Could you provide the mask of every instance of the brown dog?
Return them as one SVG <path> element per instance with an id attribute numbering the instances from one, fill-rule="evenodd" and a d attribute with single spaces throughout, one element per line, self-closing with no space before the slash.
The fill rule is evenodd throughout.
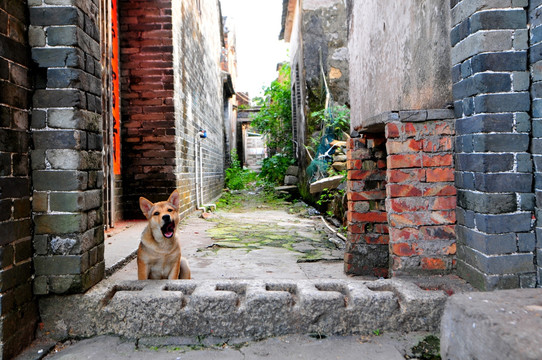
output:
<path id="1" fill-rule="evenodd" d="M 141 210 L 147 219 L 148 223 L 142 234 L 140 243 L 137 254 L 138 276 L 138 280 L 155 279 L 190 279 L 191 275 L 187 260 L 181 256 L 181 250 L 178 237 L 176 234 L 177 228 L 180 220 L 178 211 L 180 198 L 179 200 L 179 192 L 175 189 L 166 201 L 154 203 L 141 196 L 139 201 Z"/>

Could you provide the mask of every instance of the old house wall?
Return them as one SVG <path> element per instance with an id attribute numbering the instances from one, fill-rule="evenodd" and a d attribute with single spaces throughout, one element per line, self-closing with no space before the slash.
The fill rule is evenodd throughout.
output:
<path id="1" fill-rule="evenodd" d="M 453 184 L 454 178 L 453 140 L 454 130 L 453 112 L 446 108 L 452 103 L 451 92 L 449 29 L 449 9 L 442 1 L 421 1 L 382 2 L 376 1 L 350 2 L 349 36 L 351 129 L 353 138 L 348 142 L 348 186 L 347 191 L 349 203 L 348 224 L 349 233 L 345 254 L 345 269 L 349 274 L 394 275 L 451 273 L 456 266 L 455 223 L 456 190 Z"/>
<path id="2" fill-rule="evenodd" d="M 138 202 L 139 196 L 145 196 L 154 201 L 166 199 L 176 187 L 182 195 L 181 209 L 184 215 L 196 207 L 195 158 L 195 141 L 201 141 L 203 152 L 203 202 L 210 202 L 219 196 L 223 183 L 224 153 L 224 122 L 223 84 L 220 69 L 220 57 L 222 48 L 221 29 L 222 24 L 218 2 L 213 0 L 175 2 L 159 0 L 138 1 L 120 1 L 121 44 L 122 150 L 122 204 L 125 219 L 141 217 Z M 195 140 L 200 128 L 207 131 L 207 139 Z"/>
<path id="3" fill-rule="evenodd" d="M 27 6 L 26 1 L 12 1 L 0 3 L 0 190 L 0 329 L 0 358 L 10 359 L 32 341 L 38 318 L 37 306 L 32 289 L 32 213 L 31 198 L 32 194 L 30 160 L 30 104 L 32 85 L 31 70 L 32 66 L 27 34 L 28 25 Z"/>
<path id="4" fill-rule="evenodd" d="M 31 152 L 33 194 L 32 198 L 34 265 L 35 276 L 33 290 L 36 295 L 71 293 L 85 291 L 104 277 L 104 244 L 102 199 L 103 183 L 101 95 L 101 82 L 99 16 L 99 1 L 44 0 L 29 2 L 30 27 L 28 36 L 34 63 L 35 87 L 32 99 L 32 113 L 31 126 L 33 145 Z"/>
<path id="5" fill-rule="evenodd" d="M 528 17 L 530 25 L 530 38 L 529 45 L 532 55 L 529 59 L 531 78 L 531 99 L 532 103 L 531 120 L 531 149 L 533 161 L 535 206 L 535 213 L 539 214 L 542 207 L 542 105 L 542 18 L 538 15 L 542 13 L 542 3 L 534 1 L 530 1 Z M 535 229 L 536 241 L 535 250 L 537 277 L 537 286 L 541 287 L 542 281 L 542 219 L 539 219 L 537 214 Z M 530 244 L 532 247 L 533 241 L 531 236 Z"/>
<path id="6" fill-rule="evenodd" d="M 166 199 L 176 186 L 175 165 L 175 134 L 173 56 L 172 1 L 147 0 L 135 2 L 127 0 L 119 0 L 120 42 L 121 105 L 122 177 L 122 195 L 120 199 L 124 219 L 130 219 L 142 217 L 139 207 L 139 197 L 144 196 L 153 201 Z"/>
<path id="7" fill-rule="evenodd" d="M 536 1 L 532 1 L 531 42 L 529 46 L 528 1 L 455 1 L 451 2 L 451 27 L 453 92 L 456 121 L 456 185 L 458 189 L 458 274 L 477 287 L 488 290 L 499 288 L 532 287 L 536 285 L 535 220 L 537 228 L 540 220 L 536 218 L 533 188 L 539 188 L 539 179 L 533 179 L 532 151 L 537 166 L 538 155 L 538 79 L 541 73 L 537 69 L 540 58 Z M 529 75 L 529 63 L 532 63 L 532 86 Z M 533 98 L 532 105 L 529 90 Z"/>
<path id="8" fill-rule="evenodd" d="M 199 153 L 195 148 L 196 141 L 201 143 L 202 151 L 203 194 L 201 198 L 204 203 L 212 202 L 219 196 L 223 188 L 224 178 L 224 168 L 223 83 L 220 70 L 220 60 L 222 48 L 221 29 L 222 25 L 219 5 L 217 0 L 194 1 L 174 2 L 173 13 L 174 66 L 175 112 L 175 149 L 177 161 L 174 170 L 177 186 L 183 200 L 183 210 L 187 211 L 196 205 L 195 190 L 195 160 Z M 203 139 L 196 137 L 199 129 L 207 130 L 207 138 Z"/>
<path id="9" fill-rule="evenodd" d="M 433 0 L 418 0 L 390 1 L 370 0 L 366 1 L 352 1 L 352 14 L 349 27 L 350 78 L 351 122 L 353 129 L 362 126 L 363 121 L 387 111 L 431 109 L 445 108 L 451 101 L 450 53 L 449 34 L 449 5 L 447 1 Z"/>

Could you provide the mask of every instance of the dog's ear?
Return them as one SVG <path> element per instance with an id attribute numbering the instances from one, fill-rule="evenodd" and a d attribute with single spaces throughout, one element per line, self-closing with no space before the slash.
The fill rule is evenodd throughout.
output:
<path id="1" fill-rule="evenodd" d="M 168 199 L 168 202 L 172 205 L 177 209 L 179 208 L 180 198 L 180 196 L 176 188 L 171 194 Z"/>
<path id="2" fill-rule="evenodd" d="M 140 207 L 141 210 L 147 219 L 149 219 L 151 214 L 150 213 L 152 208 L 154 204 L 150 201 L 147 199 L 143 197 L 140 197 L 139 201 Z"/>

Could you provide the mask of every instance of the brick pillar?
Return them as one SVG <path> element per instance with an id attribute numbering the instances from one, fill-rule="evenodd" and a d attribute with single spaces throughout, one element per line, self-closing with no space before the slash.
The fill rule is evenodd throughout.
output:
<path id="1" fill-rule="evenodd" d="M 421 111 L 402 111 L 394 116 L 388 117 L 397 119 L 386 124 L 387 174 L 387 191 L 386 208 L 389 220 L 391 268 L 392 275 L 442 274 L 451 272 L 454 267 L 456 250 L 455 237 L 455 222 L 456 190 L 453 183 L 454 177 L 452 146 L 454 132 L 453 115 L 452 110 L 423 110 Z"/>
<path id="2" fill-rule="evenodd" d="M 387 217 L 385 208 L 386 186 L 386 153 L 385 140 L 383 134 L 364 134 L 359 138 L 353 138 L 348 141 L 347 162 L 348 176 L 347 187 L 348 209 L 347 217 L 348 225 L 348 238 L 345 251 L 345 273 L 355 275 L 372 275 L 380 277 L 387 277 L 389 268 L 388 233 Z"/>
<path id="3" fill-rule="evenodd" d="M 535 178 L 536 212 L 536 246 L 535 253 L 537 273 L 537 284 L 539 288 L 542 283 L 542 219 L 538 218 L 542 207 L 542 108 L 542 24 L 539 13 L 542 13 L 542 4 L 537 6 L 531 6 L 529 17 L 531 19 L 530 36 L 530 57 L 529 61 L 531 73 L 532 127 L 531 136 L 531 149 L 533 158 Z M 530 238 L 530 242 L 524 242 L 524 249 L 532 249 L 534 239 Z"/>
<path id="4" fill-rule="evenodd" d="M 29 41 L 32 48 L 32 58 L 36 64 L 36 89 L 32 100 L 33 106 L 31 127 L 34 147 L 32 154 L 34 241 L 35 294 L 83 292 L 101 280 L 104 274 L 104 260 L 102 198 L 103 173 L 102 168 L 101 70 L 98 20 L 99 6 L 97 1 L 76 2 L 77 7 L 72 0 L 35 0 L 29 3 L 30 22 Z"/>
<path id="5" fill-rule="evenodd" d="M 32 292 L 31 179 L 29 156 L 30 137 L 29 132 L 29 113 L 32 82 L 30 71 L 31 66 L 26 28 L 28 24 L 26 1 L 0 2 L 0 227 L 0 358 L 8 359 L 13 357 L 32 341 L 38 319 L 38 313 L 35 299 Z"/>
<path id="6" fill-rule="evenodd" d="M 529 113 L 531 106 L 529 94 L 529 77 L 527 61 L 528 37 L 526 8 L 528 0 L 507 1 L 481 0 L 476 2 L 468 0 L 452 0 L 451 5 L 452 78 L 456 125 L 456 185 L 458 189 L 457 266 L 459 275 L 481 289 L 528 287 L 536 285 L 534 258 L 535 241 L 532 221 L 534 212 L 532 164 L 529 152 L 531 126 Z"/>

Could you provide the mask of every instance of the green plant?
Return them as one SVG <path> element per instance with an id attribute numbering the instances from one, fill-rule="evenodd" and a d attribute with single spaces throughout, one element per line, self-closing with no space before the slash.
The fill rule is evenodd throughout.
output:
<path id="1" fill-rule="evenodd" d="M 433 335 L 429 335 L 419 342 L 418 344 L 411 348 L 412 353 L 418 358 L 422 360 L 441 360 L 440 351 L 440 339 Z"/>
<path id="2" fill-rule="evenodd" d="M 256 180 L 257 175 L 253 171 L 246 169 L 242 169 L 236 150 L 234 149 L 231 153 L 231 165 L 226 171 L 225 181 L 226 187 L 232 190 L 239 190 L 243 189 L 250 183 Z"/>
<path id="3" fill-rule="evenodd" d="M 264 159 L 262 162 L 262 167 L 260 172 L 258 176 L 262 179 L 272 184 L 279 184 L 283 181 L 286 171 L 290 165 L 292 165 L 294 161 L 291 157 L 285 154 L 279 153 Z"/>
<path id="4" fill-rule="evenodd" d="M 265 135 L 266 143 L 272 154 L 277 153 L 282 153 L 290 156 L 293 154 L 291 122 L 291 100 L 290 77 L 290 65 L 284 64 L 280 69 L 278 79 L 272 82 L 269 87 L 264 89 L 264 96 L 253 99 L 257 105 L 261 107 L 259 112 L 252 116 L 251 125 L 256 128 L 259 132 Z"/>
<path id="5" fill-rule="evenodd" d="M 334 134 L 337 138 L 341 137 L 341 132 L 350 132 L 350 110 L 345 105 L 335 106 L 331 106 L 326 109 L 324 109 L 311 113 L 311 117 L 319 119 L 324 127 L 332 126 Z"/>
<path id="6" fill-rule="evenodd" d="M 328 203 L 332 201 L 335 195 L 333 192 L 326 188 L 322 191 L 322 192 L 319 199 L 316 202 L 317 204 L 321 206 Z"/>
<path id="7" fill-rule="evenodd" d="M 382 335 L 382 331 L 379 329 L 375 329 L 377 330 L 373 330 L 373 334 L 376 336 L 378 336 Z"/>

